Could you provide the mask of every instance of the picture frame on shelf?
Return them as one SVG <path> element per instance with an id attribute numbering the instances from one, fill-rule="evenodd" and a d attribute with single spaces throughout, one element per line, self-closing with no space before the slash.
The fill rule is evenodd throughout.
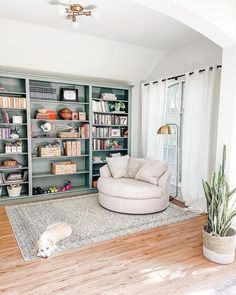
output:
<path id="1" fill-rule="evenodd" d="M 128 125 L 128 117 L 126 116 L 120 116 L 120 125 Z"/>
<path id="2" fill-rule="evenodd" d="M 111 132 L 111 137 L 121 137 L 121 130 L 119 129 L 112 129 Z"/>
<path id="3" fill-rule="evenodd" d="M 76 112 L 72 112 L 72 120 L 78 120 L 79 118 L 79 114 Z"/>
<path id="4" fill-rule="evenodd" d="M 80 121 L 86 121 L 86 112 L 79 112 L 78 115 Z"/>
<path id="5" fill-rule="evenodd" d="M 70 102 L 74 102 L 78 101 L 79 96 L 78 89 L 62 88 L 61 91 L 61 100 Z"/>

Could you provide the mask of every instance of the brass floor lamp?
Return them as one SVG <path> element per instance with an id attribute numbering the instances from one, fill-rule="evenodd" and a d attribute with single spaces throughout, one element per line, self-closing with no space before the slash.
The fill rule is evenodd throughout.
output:
<path id="1" fill-rule="evenodd" d="M 167 124 L 162 126 L 158 129 L 157 134 L 168 135 L 174 134 L 172 127 L 173 125 L 176 129 L 176 141 L 177 146 L 176 151 L 176 192 L 174 198 L 177 198 L 178 194 L 178 187 L 179 169 L 179 128 L 177 124 L 173 123 L 169 123 Z"/>

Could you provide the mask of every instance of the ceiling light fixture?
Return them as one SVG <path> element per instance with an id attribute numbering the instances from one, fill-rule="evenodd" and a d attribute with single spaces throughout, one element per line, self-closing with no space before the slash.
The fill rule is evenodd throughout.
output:
<path id="1" fill-rule="evenodd" d="M 66 16 L 67 18 L 72 20 L 72 26 L 77 29 L 79 26 L 78 17 L 81 16 L 91 16 L 95 18 L 99 18 L 100 17 L 100 13 L 96 6 L 94 5 L 89 5 L 85 7 L 79 4 L 70 4 L 64 3 L 59 0 L 57 1 L 50 2 L 57 5 L 57 13 L 61 16 Z"/>

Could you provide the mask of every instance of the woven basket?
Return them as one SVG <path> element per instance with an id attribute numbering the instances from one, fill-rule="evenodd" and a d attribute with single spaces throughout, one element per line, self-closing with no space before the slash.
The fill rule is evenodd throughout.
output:
<path id="1" fill-rule="evenodd" d="M 78 138 L 79 137 L 79 133 L 77 132 L 59 132 L 58 135 L 58 137 L 63 138 Z"/>
<path id="2" fill-rule="evenodd" d="M 208 259 L 211 261 L 221 264 L 228 264 L 234 262 L 235 250 L 236 235 L 229 236 L 223 237 L 215 236 L 207 232 L 206 231 L 206 225 L 202 227 L 203 239 L 203 255 Z"/>

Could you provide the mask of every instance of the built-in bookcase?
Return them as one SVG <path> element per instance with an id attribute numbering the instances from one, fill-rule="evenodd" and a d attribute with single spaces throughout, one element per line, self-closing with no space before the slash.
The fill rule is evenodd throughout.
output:
<path id="1" fill-rule="evenodd" d="M 63 187 L 66 182 L 70 181 L 74 192 L 83 190 L 90 187 L 89 178 L 89 165 L 90 161 L 89 150 L 89 138 L 62 138 L 58 137 L 59 130 L 64 130 L 63 126 L 76 128 L 81 127 L 84 123 L 89 124 L 89 86 L 85 86 L 81 85 L 64 83 L 57 83 L 49 81 L 33 80 L 29 80 L 30 94 L 30 106 L 31 128 L 31 145 L 32 167 L 32 181 L 33 193 L 35 188 L 39 187 L 45 190 L 53 186 L 58 187 Z M 73 161 L 76 165 L 77 168 L 75 173 L 71 174 L 56 175 L 51 173 L 51 164 L 68 160 Z M 61 156 L 51 157 L 40 157 L 38 154 L 38 147 L 46 145 L 52 145 L 55 144 L 60 144 Z M 68 141 L 80 141 L 81 145 L 81 155 L 71 156 L 64 155 L 64 144 Z M 83 112 L 87 114 L 85 120 L 65 120 L 59 117 L 60 110 L 66 108 L 67 108 L 76 113 Z M 51 89 L 55 91 L 54 100 L 47 98 L 32 98 L 32 91 L 30 90 L 37 88 L 43 92 Z M 75 101 L 62 101 L 62 89 L 78 89 L 78 99 Z M 57 114 L 56 119 L 48 120 L 36 119 L 36 115 L 39 109 L 45 109 L 54 111 Z M 43 135 L 40 127 L 44 122 L 48 122 L 54 126 L 56 126 L 55 131 L 50 131 L 48 136 Z M 64 191 L 63 194 L 68 193 Z"/>
<path id="2" fill-rule="evenodd" d="M 21 165 L 17 168 L 7 169 L 0 166 L 0 172 L 6 176 L 0 185 L 1 190 L 0 203 L 29 198 L 33 200 L 41 200 L 67 196 L 72 196 L 96 191 L 94 185 L 99 176 L 99 168 L 106 163 L 106 157 L 119 153 L 124 155 L 129 153 L 130 143 L 130 107 L 131 87 L 113 84 L 94 85 L 90 82 L 73 81 L 63 80 L 56 78 L 14 74 L 5 75 L 0 73 L 0 97 L 7 97 L 26 98 L 26 104 L 23 108 L 18 105 L 4 107 L 0 106 L 0 110 L 8 113 L 9 122 L 0 122 L 0 128 L 18 129 L 19 139 L 0 137 L 0 165 L 6 159 L 15 159 Z M 6 178 L 9 173 L 19 172 L 24 174 L 24 181 L 21 181 L 22 188 L 21 195 L 15 199 L 8 196 Z M 56 162 L 73 161 L 76 165 L 76 171 L 71 174 L 54 175 L 51 171 L 51 165 Z M 58 135 L 64 126 L 71 127 L 77 130 L 85 126 L 89 133 L 84 138 L 63 138 Z M 82 119 L 65 120 L 60 117 L 60 109 L 68 108 L 74 113 L 85 113 L 86 117 Z M 60 155 L 42 157 L 39 152 L 39 146 L 60 146 Z M 62 89 L 77 89 L 79 95 L 77 101 L 62 101 Z M 67 141 L 71 142 L 80 142 L 80 154 L 69 156 L 65 152 L 65 146 Z M 6 154 L 5 143 L 12 143 L 22 141 L 22 152 L 13 154 Z M 40 109 L 50 110 L 57 115 L 52 119 L 38 118 L 37 114 Z M 73 189 L 49 193 L 45 190 L 51 187 L 63 187 L 70 180 Z M 53 127 L 52 131 L 45 133 L 41 128 L 42 124 L 49 122 Z M 22 117 L 22 123 L 13 124 L 12 115 L 18 115 Z M 122 110 L 116 111 L 113 105 L 122 102 Z M 94 109 L 94 102 L 103 104 L 103 109 Z M 113 94 L 116 100 L 104 98 L 103 94 Z M 39 187 L 46 191 L 35 195 L 35 188 Z M 32 93 L 36 90 L 43 95 Z M 94 128 L 97 128 L 97 134 L 94 133 Z M 100 157 L 100 161 L 95 161 Z"/>
<path id="3" fill-rule="evenodd" d="M 29 183 L 29 168 L 28 145 L 28 113 L 26 93 L 26 80 L 12 77 L 0 76 L 0 109 L 1 113 L 0 128 L 0 179 L 0 186 L 1 196 L 0 200 L 4 201 L 8 199 L 8 195 L 7 186 L 17 184 L 19 181 L 9 180 L 7 179 L 17 173 L 22 175 L 21 186 L 22 184 L 21 197 L 26 197 L 30 194 Z M 18 162 L 17 167 L 6 167 L 1 164 L 5 161 L 10 159 Z M 13 151 L 12 148 L 10 154 L 6 147 L 9 145 L 15 147 L 16 143 L 21 145 L 21 151 Z M 22 122 L 18 123 L 13 123 L 13 116 L 18 116 L 22 117 Z M 18 134 L 19 138 L 12 138 L 9 134 L 13 132 Z"/>
<path id="4" fill-rule="evenodd" d="M 113 156 L 118 153 L 122 155 L 128 154 L 129 148 L 129 103 L 129 90 L 110 87 L 96 87 L 92 87 L 92 150 L 93 156 L 92 160 L 93 170 L 93 182 L 95 184 L 100 175 L 99 170 L 106 162 L 106 157 Z M 115 95 L 112 99 L 102 97 L 103 93 Z M 120 110 L 116 110 L 115 106 L 120 103 L 121 105 Z"/>

